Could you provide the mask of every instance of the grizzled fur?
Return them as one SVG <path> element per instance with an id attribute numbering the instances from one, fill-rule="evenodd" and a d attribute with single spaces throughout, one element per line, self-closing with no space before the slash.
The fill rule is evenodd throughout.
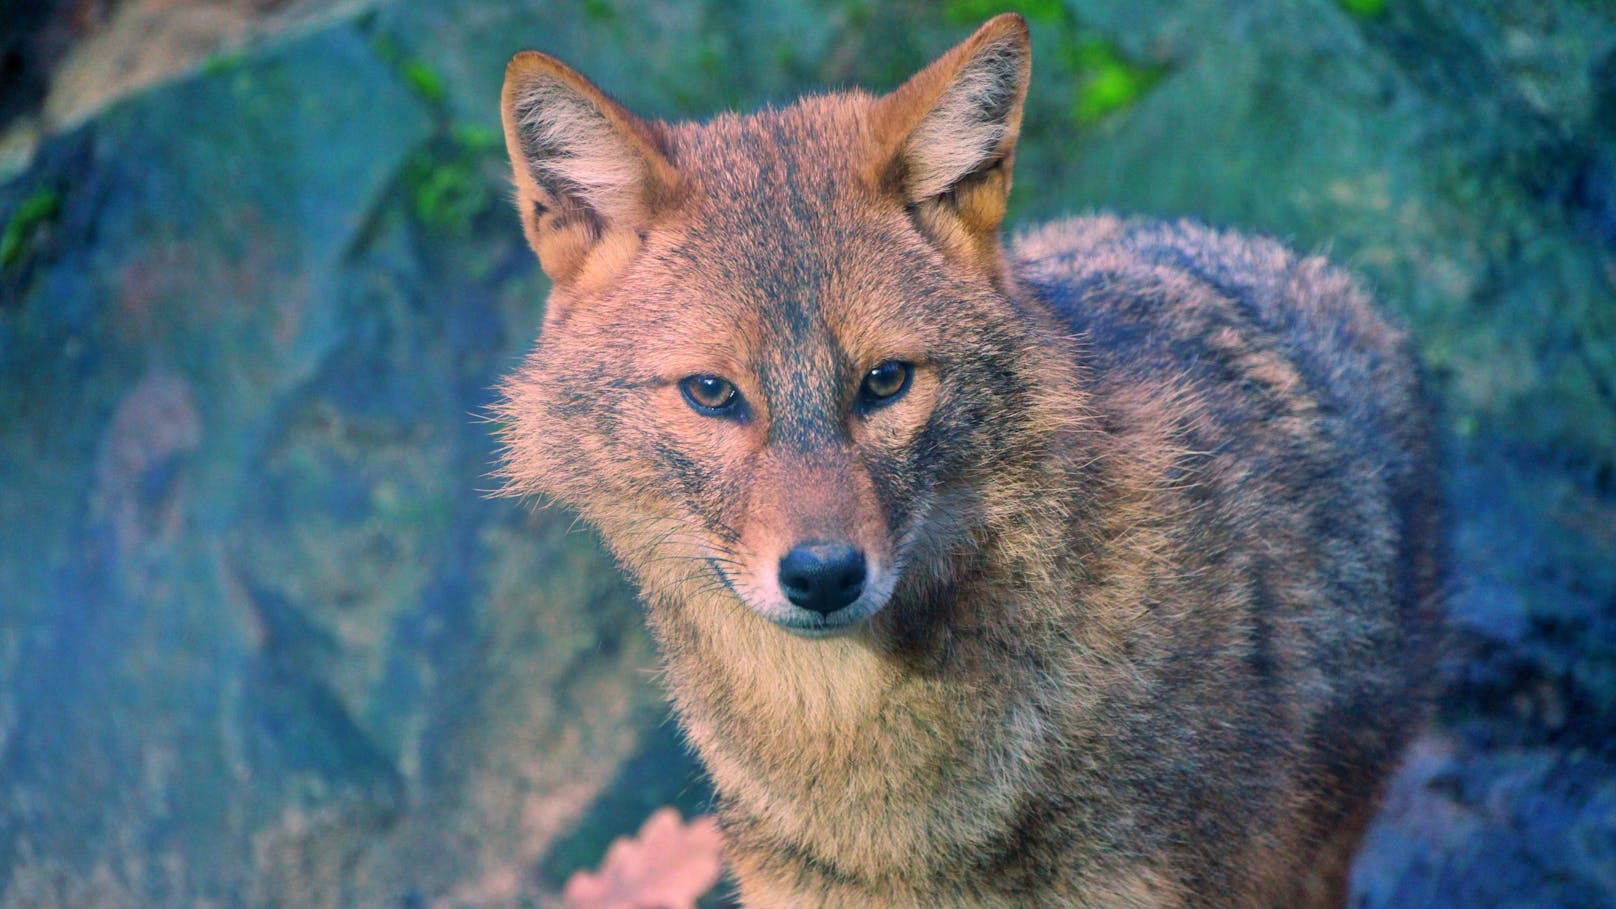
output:
<path id="1" fill-rule="evenodd" d="M 511 61 L 503 102 L 524 230 L 555 283 L 537 351 L 507 384 L 501 409 L 509 490 L 564 502 L 594 524 L 642 589 L 680 719 L 715 780 L 741 896 L 750 907 L 1340 907 L 1349 861 L 1401 749 L 1421 721 L 1441 564 L 1427 413 L 1407 339 L 1376 316 L 1360 287 L 1321 260 L 1207 227 L 1094 217 L 1047 225 L 1003 251 L 998 240 L 1029 67 L 1025 24 L 1004 15 L 890 95 L 836 94 L 696 125 L 637 119 L 557 60 L 528 52 Z M 782 598 L 774 578 L 781 555 L 804 539 L 847 540 L 869 556 L 869 582 L 847 627 L 815 626 Z M 732 418 L 698 414 L 677 389 L 692 374 L 726 378 L 746 403 Z M 876 410 L 857 406 L 861 377 L 886 360 L 915 364 L 908 392 Z"/>

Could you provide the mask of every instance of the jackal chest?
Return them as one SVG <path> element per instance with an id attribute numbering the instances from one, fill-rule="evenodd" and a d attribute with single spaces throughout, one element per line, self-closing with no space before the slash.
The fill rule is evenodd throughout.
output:
<path id="1" fill-rule="evenodd" d="M 827 663 L 785 685 L 779 665 L 768 680 L 731 663 L 726 674 L 704 665 L 694 677 L 669 666 L 685 727 L 713 777 L 732 827 L 774 854 L 799 854 L 852 875 L 871 878 L 922 873 L 929 859 L 976 852 L 1001 837 L 1020 809 L 1020 795 L 1036 784 L 1037 756 L 1048 747 L 1049 731 L 1030 706 L 1010 703 L 946 680 L 906 679 L 853 659 L 828 672 Z M 831 687 L 863 687 L 858 697 Z"/>

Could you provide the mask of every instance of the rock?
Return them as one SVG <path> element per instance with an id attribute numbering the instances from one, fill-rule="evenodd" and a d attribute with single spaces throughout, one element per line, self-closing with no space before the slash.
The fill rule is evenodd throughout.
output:
<path id="1" fill-rule="evenodd" d="M 1361 907 L 1530 907 L 1557 906 L 1602 909 L 1616 905 L 1616 865 L 1610 860 L 1616 848 L 1616 763 L 1584 751 L 1542 748 L 1483 751 L 1438 738 L 1429 738 L 1417 745 L 1368 838 L 1355 869 L 1356 904 Z"/>
<path id="2" fill-rule="evenodd" d="M 631 598 L 605 558 L 559 514 L 536 515 L 484 497 L 493 442 L 477 420 L 497 376 L 533 335 L 541 291 L 520 240 L 500 218 L 484 225 L 485 251 L 456 262 L 494 269 L 479 281 L 429 255 L 412 210 L 411 164 L 441 133 L 435 111 L 419 97 L 362 23 L 349 22 L 115 105 L 81 130 L 50 141 L 31 171 L 0 195 L 8 217 L 28 198 L 47 198 L 0 276 L 0 395 L 4 546 L 0 562 L 0 905 L 364 905 L 453 892 L 510 864 L 534 863 L 576 820 L 663 715 L 658 694 L 642 681 L 652 659 Z M 684 788 L 689 762 L 677 749 L 664 788 Z"/>

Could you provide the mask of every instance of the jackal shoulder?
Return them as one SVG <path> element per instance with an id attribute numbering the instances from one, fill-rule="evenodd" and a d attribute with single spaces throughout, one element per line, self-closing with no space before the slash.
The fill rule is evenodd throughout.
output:
<path id="1" fill-rule="evenodd" d="M 1367 421 L 1373 430 L 1396 435 L 1402 423 L 1424 419 L 1417 363 L 1406 334 L 1376 306 L 1359 280 L 1321 256 L 1300 255 L 1272 238 L 1221 230 L 1191 220 L 1161 221 L 1102 214 L 1053 222 L 1020 235 L 1012 248 L 1017 274 L 1070 327 L 1096 371 L 1122 381 L 1173 381 L 1222 398 L 1242 397 L 1268 406 L 1258 411 L 1307 412 Z"/>

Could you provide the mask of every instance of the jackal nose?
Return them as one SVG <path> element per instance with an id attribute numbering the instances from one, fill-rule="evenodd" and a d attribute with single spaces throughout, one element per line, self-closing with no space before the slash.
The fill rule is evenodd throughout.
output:
<path id="1" fill-rule="evenodd" d="M 861 551 L 844 543 L 808 543 L 793 548 L 781 559 L 778 574 L 781 587 L 789 600 L 797 606 L 827 615 L 845 607 L 857 599 L 862 591 L 866 577 L 866 561 Z"/>

